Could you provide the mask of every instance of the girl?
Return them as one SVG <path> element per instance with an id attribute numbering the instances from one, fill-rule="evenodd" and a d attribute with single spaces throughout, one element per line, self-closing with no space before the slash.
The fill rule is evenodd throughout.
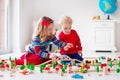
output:
<path id="1" fill-rule="evenodd" d="M 71 30 L 72 24 L 72 19 L 68 16 L 63 16 L 61 20 L 60 21 L 60 26 L 62 29 L 62 30 L 59 35 L 59 40 L 65 42 L 74 44 L 73 45 L 73 47 L 69 48 L 66 49 L 62 48 L 60 50 L 61 55 L 66 55 L 70 57 L 70 58 L 77 59 L 82 61 L 83 60 L 82 55 L 82 47 L 80 41 L 80 39 L 76 31 L 72 29 Z"/>
<path id="2" fill-rule="evenodd" d="M 25 54 L 21 56 L 21 59 L 16 60 L 16 64 L 20 65 L 24 64 L 24 59 L 26 59 L 27 63 L 29 62 L 30 64 L 34 64 L 36 65 L 41 63 L 50 59 L 50 55 L 46 50 L 50 42 L 52 42 L 57 46 L 66 50 L 72 45 L 69 43 L 65 44 L 67 43 L 61 41 L 61 42 L 58 40 L 57 39 L 53 34 L 54 28 L 54 21 L 48 17 L 44 17 L 46 16 L 42 17 L 38 22 L 37 27 L 33 35 L 32 42 Z"/>

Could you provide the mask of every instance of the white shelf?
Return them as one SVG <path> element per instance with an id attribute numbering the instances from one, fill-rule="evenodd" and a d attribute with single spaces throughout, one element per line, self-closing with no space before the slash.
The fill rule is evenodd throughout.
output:
<path id="1" fill-rule="evenodd" d="M 97 51 L 110 51 L 115 52 L 117 50 L 115 46 L 115 22 L 117 21 L 113 20 L 93 20 L 92 23 L 93 32 L 94 46 L 94 50 Z"/>

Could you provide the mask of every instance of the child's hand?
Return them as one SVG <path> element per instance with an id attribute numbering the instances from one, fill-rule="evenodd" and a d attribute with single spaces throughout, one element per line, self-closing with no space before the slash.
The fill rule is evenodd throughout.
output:
<path id="1" fill-rule="evenodd" d="M 73 47 L 73 44 L 69 43 L 67 43 L 67 44 L 64 48 L 65 51 L 68 51 L 69 48 Z"/>
<path id="2" fill-rule="evenodd" d="M 31 45 L 32 44 L 29 44 L 25 46 L 25 51 L 29 51 L 28 50 Z"/>
<path id="3" fill-rule="evenodd" d="M 54 54 L 50 54 L 49 58 L 54 59 L 52 58 L 57 58 L 57 55 Z"/>
<path id="4" fill-rule="evenodd" d="M 83 55 L 81 49 L 79 52 L 78 50 L 78 55 L 79 53 L 82 58 Z"/>

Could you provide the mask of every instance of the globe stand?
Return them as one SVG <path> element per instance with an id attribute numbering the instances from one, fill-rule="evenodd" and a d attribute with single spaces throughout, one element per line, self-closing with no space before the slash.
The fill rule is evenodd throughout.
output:
<path id="1" fill-rule="evenodd" d="M 110 20 L 110 15 L 107 15 L 107 20 Z"/>

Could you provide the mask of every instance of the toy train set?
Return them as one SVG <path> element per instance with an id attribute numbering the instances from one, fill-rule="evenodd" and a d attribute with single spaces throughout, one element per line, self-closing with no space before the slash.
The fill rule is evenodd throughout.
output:
<path id="1" fill-rule="evenodd" d="M 0 71 L 10 71 L 10 76 L 15 76 L 13 75 L 16 71 L 20 71 L 21 74 L 26 75 L 34 73 L 35 68 L 37 67 L 39 68 L 39 72 L 42 73 L 49 73 L 47 74 L 55 73 L 60 75 L 61 76 L 62 76 L 67 73 L 68 74 L 72 73 L 76 73 L 77 74 L 71 77 L 75 78 L 76 76 L 82 78 L 84 78 L 77 73 L 83 73 L 98 72 L 96 73 L 101 72 L 105 73 L 104 74 L 104 75 L 108 75 L 111 71 L 115 71 L 116 73 L 120 73 L 120 57 L 119 57 L 115 59 L 114 57 L 114 59 L 107 57 L 107 58 L 103 56 L 96 58 L 85 58 L 84 61 L 80 61 L 75 59 L 72 59 L 67 56 L 58 56 L 53 58 L 52 59 L 52 60 L 47 61 L 39 65 L 29 64 L 30 63 L 26 64 L 26 63 L 23 65 L 16 65 L 15 60 L 17 59 L 15 58 L 11 58 L 11 57 L 8 59 L 0 59 Z M 0 74 L 0 77 L 2 77 L 5 75 Z M 67 62 L 69 63 L 64 63 Z"/>

